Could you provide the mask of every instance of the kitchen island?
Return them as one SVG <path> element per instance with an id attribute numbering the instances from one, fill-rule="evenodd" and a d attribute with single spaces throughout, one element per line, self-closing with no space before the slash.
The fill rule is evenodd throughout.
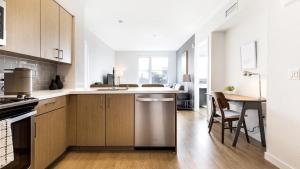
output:
<path id="1" fill-rule="evenodd" d="M 36 165 L 42 168 L 46 167 L 67 150 L 126 150 L 130 151 L 143 149 L 168 150 L 176 151 L 176 122 L 177 118 L 176 113 L 176 93 L 179 91 L 168 88 L 130 88 L 127 90 L 105 90 L 97 88 L 90 88 L 86 89 L 69 89 L 53 91 L 39 91 L 33 92 L 33 97 L 39 98 L 40 102 L 37 108 L 36 123 L 36 137 L 35 141 L 36 157 Z M 55 142 L 54 148 L 44 146 L 46 143 L 51 145 Z M 43 153 L 50 151 L 53 153 L 50 157 L 43 157 L 50 153 Z"/>

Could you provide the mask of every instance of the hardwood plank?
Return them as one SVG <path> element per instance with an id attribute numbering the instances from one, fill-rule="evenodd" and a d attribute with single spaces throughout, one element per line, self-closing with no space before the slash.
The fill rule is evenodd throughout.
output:
<path id="1" fill-rule="evenodd" d="M 134 95 L 132 94 L 113 94 L 111 95 L 106 95 L 106 146 L 133 146 L 134 142 Z"/>
<path id="2" fill-rule="evenodd" d="M 77 98 L 77 135 L 77 146 L 105 146 L 105 95 L 78 95 Z"/>
<path id="3" fill-rule="evenodd" d="M 59 169 L 117 169 L 171 169 L 224 169 L 275 169 L 277 168 L 265 160 L 264 159 L 264 155 L 265 149 L 257 142 L 251 139 L 251 144 L 247 143 L 245 138 L 240 138 L 238 147 L 234 149 L 231 145 L 234 135 L 229 132 L 224 133 L 226 138 L 224 146 L 220 141 L 220 127 L 218 124 L 213 126 L 212 134 L 208 135 L 208 130 L 206 118 L 206 110 L 202 110 L 202 112 L 178 112 L 178 145 L 177 154 L 173 152 L 167 152 L 163 151 L 157 152 L 152 151 L 110 152 L 69 152 L 64 159 L 53 168 Z"/>

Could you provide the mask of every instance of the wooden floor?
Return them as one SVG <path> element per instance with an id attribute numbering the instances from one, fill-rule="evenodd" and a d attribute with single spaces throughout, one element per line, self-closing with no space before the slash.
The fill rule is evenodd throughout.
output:
<path id="1" fill-rule="evenodd" d="M 234 135 L 227 131 L 226 130 L 225 143 L 223 146 L 220 141 L 220 127 L 218 124 L 214 126 L 210 136 L 208 133 L 207 123 L 204 110 L 201 112 L 178 112 L 178 150 L 177 154 L 170 152 L 155 152 L 153 151 L 143 152 L 74 152 L 68 153 L 64 159 L 55 166 L 56 169 L 274 169 L 275 167 L 263 159 L 265 149 L 260 146 L 256 141 L 256 143 L 252 140 L 251 144 L 247 143 L 244 135 L 241 135 L 238 144 L 236 148 L 231 147 Z"/>

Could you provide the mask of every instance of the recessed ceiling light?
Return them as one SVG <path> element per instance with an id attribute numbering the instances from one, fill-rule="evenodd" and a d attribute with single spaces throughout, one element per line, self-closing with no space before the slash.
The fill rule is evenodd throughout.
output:
<path id="1" fill-rule="evenodd" d="M 124 21 L 120 19 L 118 21 L 119 25 L 120 24 L 124 23 Z"/>
<path id="2" fill-rule="evenodd" d="M 153 37 L 156 38 L 158 37 L 158 34 L 153 34 Z"/>

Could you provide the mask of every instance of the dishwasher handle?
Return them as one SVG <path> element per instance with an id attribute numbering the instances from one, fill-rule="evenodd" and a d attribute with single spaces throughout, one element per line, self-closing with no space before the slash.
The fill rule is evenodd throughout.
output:
<path id="1" fill-rule="evenodd" d="M 138 98 L 137 97 L 136 101 L 143 102 L 171 102 L 175 100 L 174 98 L 140 98 L 142 97 Z"/>

